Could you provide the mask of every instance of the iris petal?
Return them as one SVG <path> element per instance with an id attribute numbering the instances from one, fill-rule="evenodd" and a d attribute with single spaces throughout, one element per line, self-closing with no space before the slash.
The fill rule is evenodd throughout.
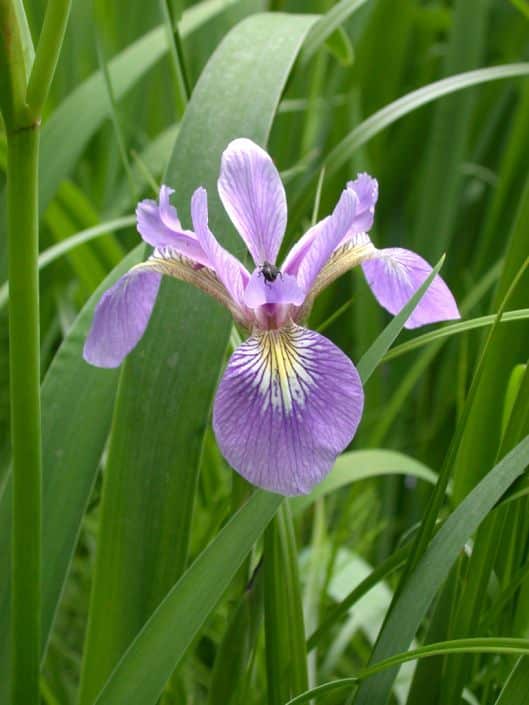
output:
<path id="1" fill-rule="evenodd" d="M 203 266 L 209 266 L 209 261 L 193 231 L 183 229 L 178 218 L 176 209 L 170 203 L 169 198 L 173 190 L 163 184 L 160 190 L 159 203 L 150 199 L 146 199 L 140 202 L 136 208 L 137 230 L 145 242 L 163 252 L 173 252 L 184 256 Z"/>
<path id="2" fill-rule="evenodd" d="M 378 199 L 378 181 L 366 173 L 360 173 L 355 180 L 347 182 L 347 188 L 352 190 L 357 197 L 358 203 L 356 215 L 351 230 L 353 235 L 362 232 L 367 232 L 372 226 L 374 218 L 375 206 Z"/>
<path id="3" fill-rule="evenodd" d="M 287 274 L 279 274 L 274 282 L 268 282 L 264 277 L 260 269 L 256 269 L 250 278 L 244 293 L 244 301 L 247 306 L 251 308 L 255 308 L 267 304 L 291 304 L 299 306 L 303 303 L 305 296 L 303 292 L 298 285 L 295 277 Z"/>
<path id="4" fill-rule="evenodd" d="M 223 153 L 218 188 L 221 200 L 234 225 L 245 242 L 256 264 L 261 266 L 265 261 L 275 263 L 286 225 L 287 209 L 285 191 L 278 172 L 271 158 L 264 150 L 249 139 L 241 138 L 231 142 Z"/>
<path id="5" fill-rule="evenodd" d="M 389 248 L 376 251 L 377 255 L 361 263 L 368 283 L 378 302 L 392 314 L 398 313 L 431 273 L 432 268 L 422 257 L 411 251 L 400 248 Z M 442 278 L 437 274 L 427 291 L 405 324 L 405 328 L 414 328 L 430 323 L 461 318 L 459 310 L 452 294 Z"/>
<path id="6" fill-rule="evenodd" d="M 298 259 L 294 250 L 286 260 L 283 267 L 284 271 L 295 275 L 302 290 L 307 294 L 322 269 L 328 261 L 334 251 L 350 229 L 355 216 L 358 200 L 353 191 L 345 188 L 332 214 L 313 228 L 316 232 L 303 256 L 299 258 L 297 267 L 293 267 L 294 259 Z"/>
<path id="7" fill-rule="evenodd" d="M 191 209 L 192 221 L 200 243 L 219 279 L 224 285 L 236 304 L 243 307 L 243 301 L 244 289 L 249 279 L 249 274 L 244 266 L 234 256 L 221 246 L 209 228 L 208 219 L 207 193 L 204 188 L 198 187 L 192 196 Z"/>
<path id="8" fill-rule="evenodd" d="M 125 357 L 135 346 L 143 335 L 149 321 L 157 297 L 162 274 L 139 265 L 120 278 L 111 288 L 104 293 L 96 308 L 91 329 L 85 343 L 83 355 L 85 360 L 91 364 L 99 367 L 110 368 L 118 367 Z"/>
<path id="9" fill-rule="evenodd" d="M 262 332 L 249 338 L 232 355 L 218 389 L 214 404 L 213 425 L 220 449 L 233 468 L 255 485 L 285 495 L 305 494 L 330 471 L 338 454 L 348 445 L 355 433 L 362 414 L 363 392 L 358 372 L 347 356 L 326 338 L 317 333 L 295 325 L 286 328 Z"/>

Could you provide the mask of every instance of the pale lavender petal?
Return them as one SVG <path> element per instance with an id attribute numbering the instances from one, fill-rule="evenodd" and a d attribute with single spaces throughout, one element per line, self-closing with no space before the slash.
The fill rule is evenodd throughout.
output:
<path id="1" fill-rule="evenodd" d="M 193 224 L 200 244 L 217 275 L 224 285 L 234 301 L 243 308 L 243 302 L 244 290 L 250 277 L 245 267 L 232 255 L 220 245 L 209 228 L 208 221 L 207 191 L 200 187 L 194 192 L 191 203 L 191 212 Z"/>
<path id="2" fill-rule="evenodd" d="M 166 186 L 162 186 L 160 190 L 160 200 L 159 205 L 155 200 L 146 199 L 138 203 L 136 210 L 137 224 L 137 229 L 143 240 L 160 251 L 173 251 L 186 257 L 204 266 L 209 266 L 209 261 L 193 232 L 182 228 L 175 208 L 170 204 L 169 197 L 173 190 Z"/>
<path id="3" fill-rule="evenodd" d="M 351 229 L 356 233 L 366 232 L 372 227 L 376 203 L 378 199 L 378 181 L 365 173 L 361 173 L 355 180 L 347 182 L 347 187 L 354 192 L 358 199 L 358 205 L 354 221 Z"/>
<path id="4" fill-rule="evenodd" d="M 392 314 L 396 314 L 400 311 L 426 279 L 432 271 L 432 267 L 420 256 L 408 250 L 400 248 L 388 248 L 377 251 L 377 256 L 362 263 L 362 267 L 368 283 L 379 303 Z M 451 292 L 441 277 L 437 274 L 407 322 L 405 328 L 414 328 L 430 323 L 461 318 L 458 308 Z"/>
<path id="5" fill-rule="evenodd" d="M 113 368 L 119 366 L 125 357 L 137 344 L 143 335 L 149 321 L 156 299 L 162 275 L 146 266 L 139 265 L 120 278 L 114 285 L 103 294 L 95 310 L 92 326 L 84 346 L 83 356 L 86 361 L 98 367 Z"/>
<path id="6" fill-rule="evenodd" d="M 255 308 L 267 304 L 293 304 L 299 307 L 303 302 L 305 297 L 304 293 L 298 285 L 295 277 L 291 275 L 280 273 L 273 283 L 266 281 L 260 270 L 256 269 L 250 278 L 244 293 L 244 301 L 247 306 L 251 308 Z"/>
<path id="7" fill-rule="evenodd" d="M 281 268 L 283 272 L 291 274 L 295 276 L 303 259 L 312 245 L 315 239 L 323 232 L 330 217 L 330 215 L 320 221 L 309 229 L 293 246 L 288 253 L 283 263 Z"/>
<path id="8" fill-rule="evenodd" d="M 223 153 L 218 188 L 220 198 L 234 225 L 245 242 L 256 264 L 261 266 L 265 261 L 275 263 L 286 225 L 287 211 L 285 191 L 276 167 L 267 152 L 249 139 L 241 138 L 231 142 Z"/>
<path id="9" fill-rule="evenodd" d="M 182 227 L 175 207 L 170 202 L 170 197 L 174 192 L 175 190 L 163 184 L 160 189 L 159 198 L 159 207 L 160 217 L 165 226 L 176 231 L 181 231 Z"/>
<path id="10" fill-rule="evenodd" d="M 358 200 L 354 192 L 345 188 L 331 216 L 327 217 L 306 234 L 308 245 L 305 249 L 302 245 L 297 252 L 293 251 L 285 261 L 282 268 L 283 272 L 295 275 L 299 285 L 306 295 L 319 273 L 331 256 L 333 252 L 348 232 L 355 217 Z"/>
<path id="11" fill-rule="evenodd" d="M 220 450 L 232 467 L 254 485 L 285 495 L 307 494 L 331 469 L 338 454 L 346 448 L 355 434 L 363 410 L 363 390 L 357 370 L 343 352 L 327 339 L 315 332 L 296 326 L 264 332 L 248 339 L 233 353 L 218 389 L 214 404 L 213 425 Z"/>

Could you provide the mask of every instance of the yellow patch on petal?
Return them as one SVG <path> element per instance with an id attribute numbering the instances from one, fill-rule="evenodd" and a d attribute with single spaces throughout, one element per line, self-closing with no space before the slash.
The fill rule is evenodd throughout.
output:
<path id="1" fill-rule="evenodd" d="M 296 326 L 290 326 L 281 329 L 264 331 L 255 334 L 251 352 L 253 372 L 255 376 L 254 386 L 258 387 L 263 396 L 264 410 L 271 404 L 274 409 L 287 415 L 291 415 L 295 402 L 300 408 L 304 406 L 310 387 L 315 385 L 311 370 L 315 368 L 314 351 L 302 330 Z"/>

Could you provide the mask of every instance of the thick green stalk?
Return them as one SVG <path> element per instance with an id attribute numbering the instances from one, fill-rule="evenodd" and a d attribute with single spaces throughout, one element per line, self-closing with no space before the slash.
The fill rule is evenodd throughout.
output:
<path id="1" fill-rule="evenodd" d="M 12 604 L 11 633 L 12 643 L 11 684 L 13 705 L 39 705 L 39 683 L 41 644 L 41 477 L 42 471 L 40 389 L 39 302 L 38 259 L 38 160 L 41 111 L 47 96 L 62 43 L 71 0 L 49 0 L 35 58 L 22 0 L 0 0 L 0 106 L 6 126 L 8 154 L 7 173 L 7 197 L 10 305 L 9 326 L 12 465 L 13 469 L 12 570 Z"/>
<path id="2" fill-rule="evenodd" d="M 8 135 L 8 217 L 10 308 L 10 363 L 13 484 L 13 528 L 12 605 L 12 688 L 14 705 L 39 705 L 40 621 L 40 541 L 41 519 L 41 460 L 40 393 L 39 319 L 38 300 L 38 156 L 39 130 L 37 125 L 15 131 Z"/>

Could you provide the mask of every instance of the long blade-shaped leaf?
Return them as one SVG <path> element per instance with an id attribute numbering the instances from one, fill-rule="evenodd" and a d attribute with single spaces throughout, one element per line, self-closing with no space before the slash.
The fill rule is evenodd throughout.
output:
<path id="1" fill-rule="evenodd" d="M 164 685 L 207 617 L 214 608 L 247 554 L 275 513 L 282 500 L 280 496 L 257 491 L 227 524 L 168 594 L 128 650 L 95 700 L 93 705 L 150 705 L 155 703 Z"/>
<path id="2" fill-rule="evenodd" d="M 137 350 L 127 359 L 121 379 L 106 472 L 96 571 L 81 686 L 81 704 L 91 703 L 123 653 L 186 566 L 190 524 L 202 440 L 231 327 L 228 315 L 209 299 L 192 288 L 168 280 L 162 288 L 148 332 Z M 227 244 L 235 245 L 235 233 L 227 227 L 219 200 L 213 196 L 221 154 L 230 140 L 243 134 L 264 145 L 288 74 L 304 37 L 315 17 L 273 14 L 253 16 L 230 32 L 211 58 L 194 91 L 180 129 L 166 180 L 175 188 L 179 213 L 185 215 L 192 192 L 200 183 L 208 188 L 210 199 L 210 224 L 217 236 Z"/>
<path id="3" fill-rule="evenodd" d="M 434 537 L 405 585 L 385 623 L 373 654 L 373 663 L 380 661 L 408 648 L 435 595 L 442 585 L 465 543 L 509 487 L 525 470 L 529 462 L 529 435 L 497 464 L 472 491 L 452 514 Z M 381 705 L 386 702 L 396 673 L 394 668 L 366 680 L 360 687 L 355 704 Z"/>

